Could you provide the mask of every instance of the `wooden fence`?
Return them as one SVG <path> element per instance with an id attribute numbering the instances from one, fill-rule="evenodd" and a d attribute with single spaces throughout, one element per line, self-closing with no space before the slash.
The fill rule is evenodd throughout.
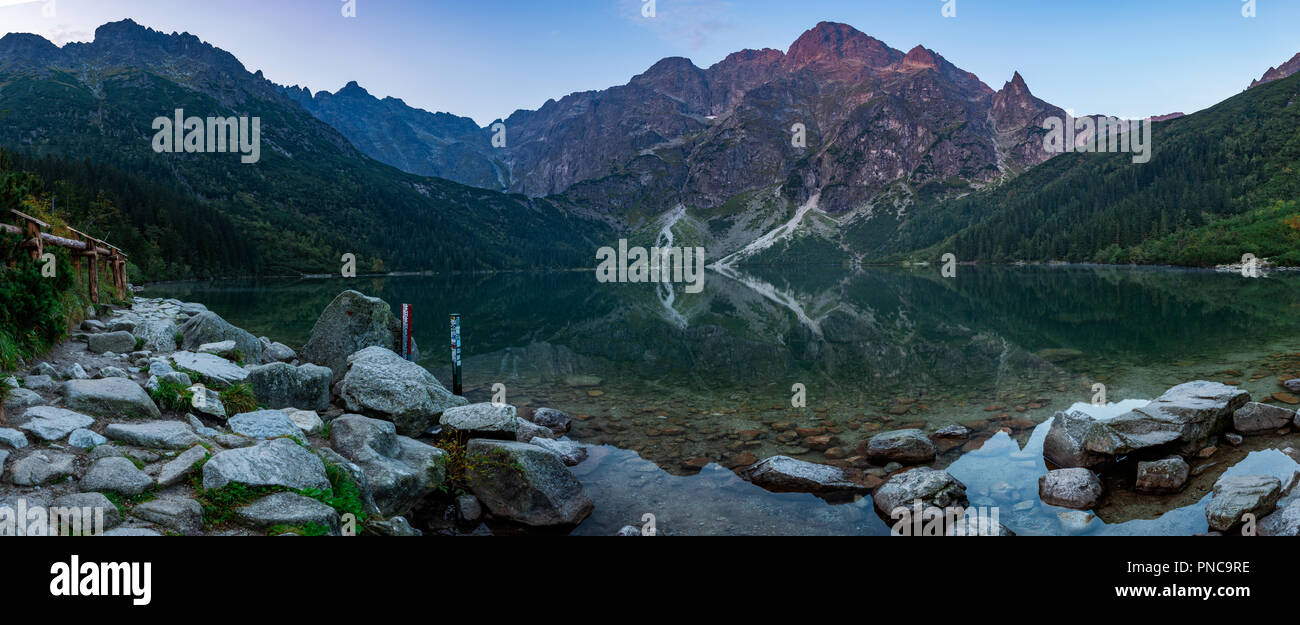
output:
<path id="1" fill-rule="evenodd" d="M 48 224 L 16 210 L 10 210 L 16 218 L 15 224 L 0 223 L 0 231 L 24 236 L 22 246 L 28 250 L 32 260 L 37 261 L 43 256 L 46 245 L 54 245 L 72 250 L 73 264 L 78 277 L 81 278 L 83 259 L 89 262 L 88 291 L 92 302 L 99 303 L 99 281 L 102 273 L 107 272 L 118 300 L 126 299 L 126 267 L 127 255 L 118 248 L 71 228 L 66 228 L 71 234 L 71 238 L 56 235 L 45 231 L 51 229 Z"/>

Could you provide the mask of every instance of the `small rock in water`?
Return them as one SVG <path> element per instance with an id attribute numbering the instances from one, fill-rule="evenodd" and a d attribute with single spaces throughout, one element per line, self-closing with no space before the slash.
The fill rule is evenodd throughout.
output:
<path id="1" fill-rule="evenodd" d="M 1137 471 L 1136 490 L 1141 493 L 1154 494 L 1172 493 L 1181 491 L 1186 485 L 1190 472 L 1189 465 L 1180 457 L 1175 456 L 1161 460 L 1139 462 Z"/>
<path id="2" fill-rule="evenodd" d="M 1102 484 L 1093 472 L 1085 468 L 1067 468 L 1050 471 L 1039 478 L 1039 496 L 1045 503 L 1063 507 L 1084 510 L 1095 507 L 1102 494 Z"/>

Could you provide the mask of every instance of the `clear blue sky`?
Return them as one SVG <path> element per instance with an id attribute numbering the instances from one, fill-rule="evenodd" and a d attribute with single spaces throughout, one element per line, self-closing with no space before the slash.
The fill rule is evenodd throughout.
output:
<path id="1" fill-rule="evenodd" d="M 940 12 L 946 0 L 656 0 L 656 18 L 641 17 L 642 0 L 356 0 L 357 18 L 342 17 L 343 0 L 55 0 L 53 18 L 41 15 L 46 0 L 0 0 L 0 32 L 37 32 L 57 42 L 89 39 L 96 25 L 127 17 L 164 32 L 187 31 L 234 54 L 251 70 L 261 69 L 272 81 L 334 91 L 353 79 L 378 96 L 396 96 L 417 107 L 471 116 L 482 125 L 520 108 L 532 108 L 571 92 L 620 85 L 664 56 L 685 56 L 704 68 L 739 48 L 786 48 L 800 33 L 823 20 L 846 22 L 900 50 L 924 44 L 997 89 L 1018 69 L 1035 95 L 1081 114 L 1103 112 L 1131 117 L 1202 109 L 1240 91 L 1253 79 L 1300 51 L 1300 0 L 1256 0 L 1257 18 L 1242 18 L 1242 0 L 956 0 L 957 17 L 945 19 Z"/>

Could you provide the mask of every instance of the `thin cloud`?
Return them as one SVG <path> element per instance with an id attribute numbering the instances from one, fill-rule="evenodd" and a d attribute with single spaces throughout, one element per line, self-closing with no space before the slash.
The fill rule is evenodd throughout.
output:
<path id="1" fill-rule="evenodd" d="M 714 35 L 731 27 L 730 15 L 732 10 L 731 3 L 724 0 L 655 0 L 655 17 L 645 17 L 642 12 L 647 0 L 623 0 L 620 6 L 623 13 L 628 19 L 649 29 L 661 38 L 676 45 L 695 50 L 707 47 Z"/>

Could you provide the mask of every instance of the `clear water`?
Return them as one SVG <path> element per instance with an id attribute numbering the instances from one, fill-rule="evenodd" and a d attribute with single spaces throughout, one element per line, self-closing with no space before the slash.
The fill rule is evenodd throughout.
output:
<path id="1" fill-rule="evenodd" d="M 1183 381 L 1206 379 L 1238 384 L 1258 398 L 1279 391 L 1278 374 L 1300 375 L 1300 276 L 1280 273 L 1258 279 L 1202 270 L 1071 267 L 959 267 L 956 278 L 943 279 L 934 267 L 909 269 L 765 268 L 729 275 L 709 273 L 703 293 L 665 296 L 651 284 L 599 284 L 591 272 L 444 275 L 371 279 L 224 281 L 153 286 L 144 295 L 202 302 L 236 325 L 299 348 L 320 312 L 339 291 L 349 288 L 412 306 L 422 364 L 449 383 L 448 313 L 461 313 L 466 393 L 472 401 L 489 401 L 493 384 L 505 384 L 508 402 L 524 407 L 552 406 L 578 416 L 571 437 L 600 447 L 576 471 L 597 503 L 596 513 L 576 533 L 608 534 L 651 513 L 668 534 L 884 534 L 889 527 L 873 513 L 869 498 L 833 505 L 811 495 L 768 493 L 736 478 L 727 468 L 752 457 L 786 454 L 817 462 L 836 462 L 877 431 L 913 426 L 932 428 L 959 422 L 976 431 L 976 442 L 949 450 L 938 462 L 968 484 L 973 504 L 999 505 L 1003 522 L 1019 533 L 1192 533 L 1204 530 L 1203 502 L 1190 493 L 1161 502 L 1123 502 L 1087 521 L 1036 502 L 1044 424 L 1058 409 L 1094 399 L 1094 384 L 1105 384 L 1106 401 L 1146 400 Z M 1290 476 L 1291 459 L 1275 451 L 1242 449 L 1230 461 Z M 809 449 L 785 432 L 791 428 L 822 428 L 837 437 L 831 450 Z M 791 406 L 796 383 L 806 388 L 806 407 Z M 1216 458 L 1223 466 L 1206 473 L 1210 482 L 1230 464 Z"/>

